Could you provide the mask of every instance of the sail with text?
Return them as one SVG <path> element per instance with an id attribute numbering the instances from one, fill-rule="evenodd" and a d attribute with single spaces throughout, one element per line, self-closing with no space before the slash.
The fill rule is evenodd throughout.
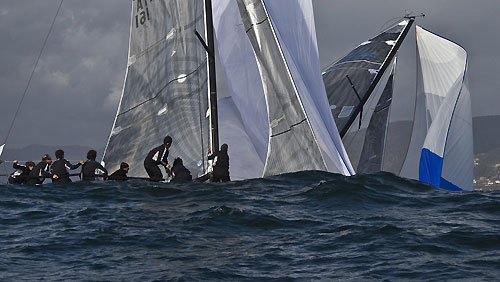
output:
<path id="1" fill-rule="evenodd" d="M 331 115 L 328 110 L 326 96 L 320 73 L 318 52 L 314 24 L 312 2 L 308 0 L 285 1 L 281 0 L 237 0 L 243 24 L 255 56 L 266 100 L 269 130 L 269 142 L 263 176 L 267 176 L 304 170 L 321 170 L 353 175 L 354 171 L 346 154 Z"/>
<path id="2" fill-rule="evenodd" d="M 194 31 L 205 34 L 205 10 L 204 1 L 194 0 L 133 0 L 127 70 L 122 94 L 114 123 L 106 148 L 103 160 L 109 170 L 117 169 L 122 161 L 130 164 L 130 175 L 140 177 L 147 176 L 143 166 L 143 160 L 151 149 L 161 144 L 164 137 L 170 135 L 173 139 L 169 160 L 181 155 L 185 165 L 195 176 L 204 174 L 207 166 L 206 149 L 211 145 L 207 53 Z"/>
<path id="3" fill-rule="evenodd" d="M 467 52 L 460 46 L 448 40 L 417 26 L 416 30 L 419 67 L 418 71 L 419 79 L 413 127 L 409 150 L 401 172 L 402 176 L 417 179 L 435 186 L 451 190 L 473 190 L 473 149 L 471 99 L 468 84 L 468 59 Z"/>
<path id="4" fill-rule="evenodd" d="M 324 70 L 322 74 L 332 114 L 334 118 L 341 137 L 343 138 L 356 119 L 362 120 L 363 116 L 363 107 L 378 86 L 385 72 L 391 65 L 392 61 L 408 32 L 414 20 L 414 17 L 409 17 L 394 25 L 371 39 L 362 43 L 337 62 L 331 65 Z"/>

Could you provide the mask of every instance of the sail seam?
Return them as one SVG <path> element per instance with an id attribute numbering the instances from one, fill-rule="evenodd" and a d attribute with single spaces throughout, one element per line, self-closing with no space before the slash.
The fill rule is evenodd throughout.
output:
<path id="1" fill-rule="evenodd" d="M 155 94 L 156 95 L 142 102 L 137 105 L 130 108 L 119 114 L 117 115 L 119 116 L 137 108 L 157 98 L 163 91 L 166 88 L 172 83 L 178 80 L 186 79 L 188 77 L 196 72 L 203 66 L 204 66 L 204 62 L 206 62 L 206 58 L 201 65 L 196 68 L 196 69 L 184 76 L 181 76 L 170 81 Z"/>
<path id="2" fill-rule="evenodd" d="M 250 27 L 244 32 L 248 33 L 251 29 L 252 31 L 253 27 L 259 25 L 263 23 L 269 19 L 269 17 L 264 18 L 262 21 L 256 23 L 252 23 Z"/>
<path id="3" fill-rule="evenodd" d="M 303 123 L 305 121 L 307 121 L 307 118 L 304 118 L 303 120 L 297 123 L 291 125 L 290 128 L 282 132 L 272 135 L 271 134 L 271 138 L 276 137 L 283 134 L 288 132 L 292 130 L 292 128 Z"/>

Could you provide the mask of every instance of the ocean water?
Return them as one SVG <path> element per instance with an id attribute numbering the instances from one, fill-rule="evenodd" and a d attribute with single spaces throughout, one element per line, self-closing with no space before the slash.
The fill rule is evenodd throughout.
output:
<path id="1" fill-rule="evenodd" d="M 498 281 L 500 276 L 500 191 L 451 192 L 384 173 L 347 177 L 321 172 L 302 172 L 270 178 L 215 184 L 192 183 L 176 184 L 166 183 L 154 184 L 143 181 L 76 183 L 61 185 L 48 184 L 38 187 L 0 185 L 0 280 L 5 281 L 69 281 L 318 281 Z"/>

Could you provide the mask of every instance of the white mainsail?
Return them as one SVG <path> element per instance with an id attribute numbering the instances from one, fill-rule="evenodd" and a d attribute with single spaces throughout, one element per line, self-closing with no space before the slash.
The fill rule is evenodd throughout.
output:
<path id="1" fill-rule="evenodd" d="M 311 1 L 253 1 L 237 1 L 246 31 L 256 57 L 264 90 L 269 118 L 270 135 L 265 167 L 264 176 L 309 169 L 327 170 L 348 175 L 354 174 L 329 111 L 324 87 L 321 80 Z"/>
<path id="2" fill-rule="evenodd" d="M 417 95 L 416 108 L 413 131 L 408 154 L 400 175 L 429 183 L 435 186 L 452 190 L 473 190 L 473 148 L 471 103 L 467 80 L 467 53 L 463 48 L 452 42 L 436 35 L 417 26 L 416 28 L 419 59 L 419 72 L 421 79 Z"/>
<path id="3" fill-rule="evenodd" d="M 208 105 L 207 66 L 207 53 L 195 34 L 195 30 L 201 34 L 205 32 L 204 11 L 204 2 L 197 0 L 133 0 L 132 6 L 131 26 L 127 72 L 122 95 L 114 124 L 106 148 L 103 160 L 109 170 L 117 169 L 122 161 L 130 164 L 130 176 L 147 176 L 143 166 L 143 161 L 150 149 L 161 144 L 166 135 L 173 137 L 173 144 L 170 151 L 170 160 L 178 156 L 183 158 L 185 166 L 196 176 L 204 173 L 206 165 L 205 153 L 210 144 Z"/>

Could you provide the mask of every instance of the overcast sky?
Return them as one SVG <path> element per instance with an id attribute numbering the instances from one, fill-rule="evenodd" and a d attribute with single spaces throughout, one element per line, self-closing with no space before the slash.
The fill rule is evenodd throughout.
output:
<path id="1" fill-rule="evenodd" d="M 10 137 L 8 146 L 16 148 L 31 144 L 82 145 L 98 148 L 104 147 L 116 113 L 124 77 L 127 58 L 131 0 L 65 0 Z M 500 115 L 500 78 L 497 70 L 500 65 L 500 25 L 496 15 L 500 9 L 500 1 L 493 0 L 313 0 L 321 65 L 325 67 L 345 54 L 360 43 L 380 32 L 386 22 L 394 18 L 403 16 L 406 10 L 416 14 L 425 13 L 427 17 L 416 19 L 418 24 L 431 31 L 454 41 L 466 49 L 469 55 L 469 76 L 474 116 L 491 115 Z M 1 40 L 0 65 L 0 143 L 3 141 L 60 0 L 2 0 L 0 7 L 0 36 Z M 411 31 L 400 51 L 397 70 L 396 95 L 411 97 L 415 91 L 415 55 L 414 30 Z M 395 115 L 401 120 L 414 106 L 406 98 L 395 102 L 395 107 L 401 110 Z"/>

